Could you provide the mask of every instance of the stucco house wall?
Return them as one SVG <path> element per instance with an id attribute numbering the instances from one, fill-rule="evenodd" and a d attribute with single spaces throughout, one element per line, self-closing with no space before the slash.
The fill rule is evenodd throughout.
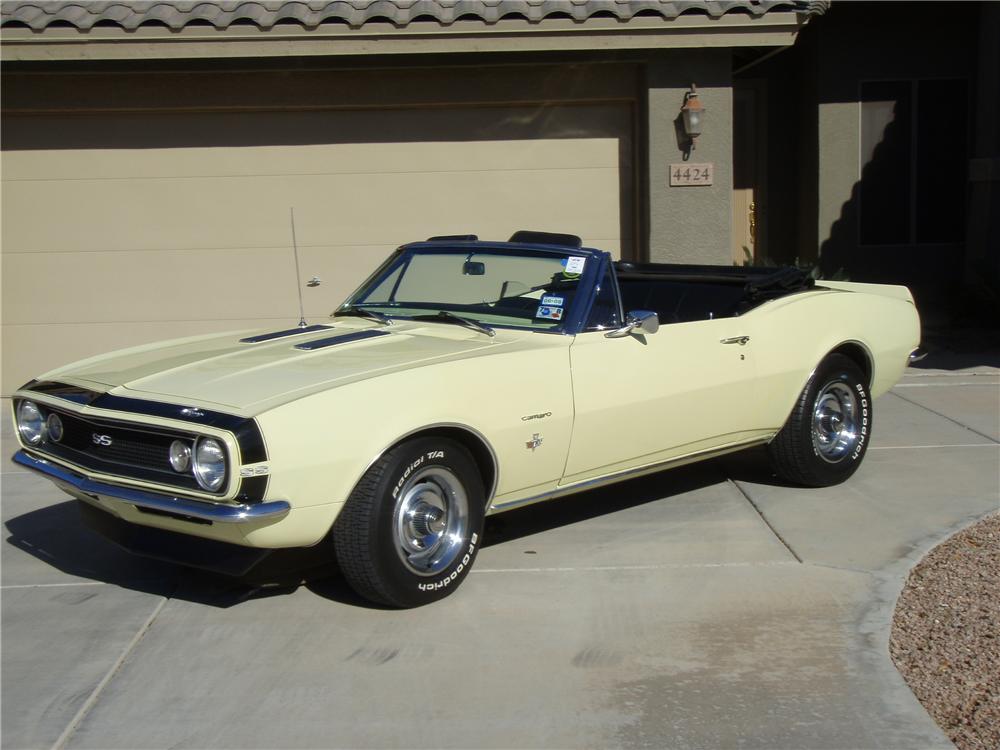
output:
<path id="1" fill-rule="evenodd" d="M 506 239 L 516 228 L 568 232 L 622 257 L 677 262 L 730 263 L 733 122 L 730 71 L 734 48 L 746 48 L 751 56 L 792 42 L 817 5 L 795 0 L 619 3 L 610 18 L 607 3 L 505 3 L 485 5 L 423 4 L 351 2 L 322 7 L 269 1 L 222 5 L 161 2 L 149 18 L 145 4 L 26 2 L 2 4 L 3 40 L 3 394 L 51 366 L 113 348 L 176 336 L 297 321 L 296 285 L 318 275 L 324 285 L 304 290 L 306 318 L 320 320 L 396 245 L 435 234 L 474 232 L 487 239 Z M 691 85 L 696 85 L 708 115 L 692 160 L 714 164 L 712 186 L 670 187 L 667 174 L 685 153 L 674 125 Z M 295 206 L 304 279 L 293 276 L 288 212 Z M 50 303 L 40 306 L 31 290 L 43 278 Z"/>

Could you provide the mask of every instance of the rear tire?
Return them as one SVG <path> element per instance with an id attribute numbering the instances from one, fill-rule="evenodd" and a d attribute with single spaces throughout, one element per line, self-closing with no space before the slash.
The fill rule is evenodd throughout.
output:
<path id="1" fill-rule="evenodd" d="M 789 482 L 814 487 L 835 485 L 846 480 L 857 470 L 867 450 L 873 423 L 873 406 L 864 374 L 855 362 L 844 355 L 831 354 L 823 360 L 803 389 L 785 425 L 768 446 L 772 466 L 778 475 Z"/>
<path id="2" fill-rule="evenodd" d="M 420 606 L 442 598 L 456 589 L 471 569 L 480 545 L 485 512 L 485 495 L 482 481 L 474 460 L 465 448 L 452 440 L 431 437 L 409 440 L 389 450 L 374 463 L 355 488 L 334 524 L 334 541 L 339 567 L 350 586 L 361 596 L 373 602 L 400 608 Z"/>

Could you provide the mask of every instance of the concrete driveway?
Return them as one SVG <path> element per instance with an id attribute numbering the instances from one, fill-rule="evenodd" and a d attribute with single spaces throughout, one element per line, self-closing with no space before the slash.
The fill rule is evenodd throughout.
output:
<path id="1" fill-rule="evenodd" d="M 47 483 L 4 463 L 2 508 L 7 540 L 2 546 L 2 743 L 5 748 L 317 748 L 321 747 L 510 748 L 918 748 L 951 746 L 914 698 L 889 660 L 887 643 L 894 602 L 909 568 L 937 541 L 1000 505 L 1000 369 L 982 368 L 912 371 L 895 390 L 877 401 L 874 439 L 863 468 L 845 485 L 820 491 L 775 484 L 759 452 L 751 452 L 506 514 L 491 521 L 477 567 L 457 595 L 423 609 L 399 612 L 367 608 L 333 576 L 298 587 L 252 589 L 227 580 L 131 557 L 79 527 L 74 504 Z M 9 427 L 4 423 L 4 457 L 13 453 Z"/>

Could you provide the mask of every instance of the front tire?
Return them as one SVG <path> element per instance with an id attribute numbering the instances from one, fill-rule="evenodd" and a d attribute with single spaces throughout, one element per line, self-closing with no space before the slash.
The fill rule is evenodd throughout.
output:
<path id="1" fill-rule="evenodd" d="M 767 447 L 773 468 L 780 477 L 793 483 L 815 487 L 835 485 L 846 480 L 857 470 L 867 450 L 873 423 L 873 406 L 864 374 L 855 362 L 844 355 L 832 354 L 824 359 L 805 386 L 785 425 Z"/>
<path id="2" fill-rule="evenodd" d="M 406 441 L 386 452 L 366 473 L 352 493 L 334 525 L 334 541 L 339 567 L 350 586 L 360 595 L 374 602 L 396 607 L 416 607 L 442 598 L 456 589 L 471 569 L 480 545 L 485 512 L 485 491 L 476 465 L 466 448 L 451 440 L 431 437 Z"/>

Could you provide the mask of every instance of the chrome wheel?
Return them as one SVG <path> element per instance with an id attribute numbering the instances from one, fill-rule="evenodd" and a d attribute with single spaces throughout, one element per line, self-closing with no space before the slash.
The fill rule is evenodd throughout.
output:
<path id="1" fill-rule="evenodd" d="M 857 397 L 849 386 L 839 380 L 829 382 L 820 390 L 813 407 L 812 442 L 817 454 L 824 460 L 830 463 L 838 462 L 855 449 L 859 439 L 859 432 L 857 420 Z"/>
<path id="2" fill-rule="evenodd" d="M 410 571 L 422 576 L 431 576 L 447 568 L 464 549 L 469 530 L 469 511 L 467 494 L 461 482 L 453 472 L 441 466 L 431 466 L 414 473 L 398 492 L 393 517 L 393 541 L 400 559 Z"/>

